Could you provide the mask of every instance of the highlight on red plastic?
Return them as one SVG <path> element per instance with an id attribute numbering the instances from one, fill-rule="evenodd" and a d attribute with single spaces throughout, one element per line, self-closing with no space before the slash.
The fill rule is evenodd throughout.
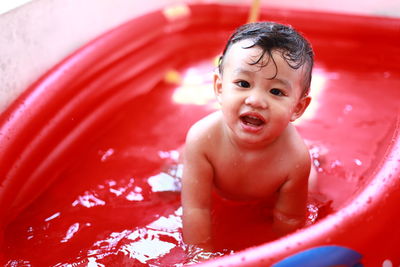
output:
<path id="1" fill-rule="evenodd" d="M 246 21 L 248 9 L 241 6 L 203 4 L 179 6 L 153 12 L 134 19 L 94 40 L 61 62 L 30 87 L 0 118 L 0 190 L 1 240 L 6 262 L 19 263 L 27 262 L 50 265 L 82 260 L 82 251 L 96 243 L 95 236 L 107 232 L 121 232 L 136 223 L 136 227 L 149 224 L 161 216 L 171 216 L 179 206 L 179 194 L 152 194 L 149 183 L 136 177 L 151 176 L 165 167 L 164 163 L 178 153 L 190 125 L 216 107 L 206 92 L 209 85 L 208 78 L 214 67 L 212 62 L 233 29 Z M 400 167 L 399 98 L 400 72 L 399 19 L 343 15 L 269 8 L 261 10 L 261 19 L 291 24 L 310 38 L 316 53 L 316 63 L 311 91 L 314 99 L 308 115 L 297 126 L 308 143 L 318 175 L 318 190 L 323 201 L 330 204 L 330 209 L 320 211 L 320 218 L 315 224 L 283 238 L 202 263 L 201 266 L 268 266 L 301 252 L 324 246 L 344 247 L 356 252 L 364 266 L 381 266 L 386 261 L 399 266 L 398 242 L 400 235 L 398 205 L 400 194 Z M 107 206 L 105 200 L 82 192 L 93 186 L 101 190 L 109 186 L 108 200 L 125 192 L 113 187 L 117 182 L 126 183 L 132 194 L 126 196 L 130 204 Z M 132 256 L 110 253 L 83 259 L 123 264 Z M 51 231 L 51 227 L 68 230 L 63 237 L 32 234 L 35 229 Z M 175 259 L 164 256 L 163 261 L 172 263 Z M 86 207 L 76 211 L 77 201 Z M 130 207 L 135 200 L 142 204 Z M 44 248 L 49 255 L 41 255 Z M 175 238 L 175 233 L 167 238 Z"/>

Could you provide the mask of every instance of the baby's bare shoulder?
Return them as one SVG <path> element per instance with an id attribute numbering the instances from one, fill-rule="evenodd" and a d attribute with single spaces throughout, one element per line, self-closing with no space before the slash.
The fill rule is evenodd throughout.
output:
<path id="1" fill-rule="evenodd" d="M 218 136 L 217 134 L 218 130 L 221 120 L 221 116 L 220 112 L 214 112 L 203 118 L 192 125 L 188 132 L 186 139 L 186 145 L 191 144 L 196 144 L 203 145 L 207 143 L 213 142 Z"/>
<path id="2" fill-rule="evenodd" d="M 198 121 L 192 125 L 187 134 L 185 143 L 184 158 L 203 157 L 208 159 L 209 155 L 213 153 L 213 148 L 218 144 L 219 132 L 221 121 L 221 116 L 219 112 L 215 112 Z"/>

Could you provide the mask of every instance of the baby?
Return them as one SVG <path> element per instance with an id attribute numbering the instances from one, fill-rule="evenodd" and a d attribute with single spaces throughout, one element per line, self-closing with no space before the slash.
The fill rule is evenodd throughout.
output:
<path id="1" fill-rule="evenodd" d="M 184 166 L 182 182 L 183 234 L 185 243 L 197 246 L 209 251 L 213 249 L 211 229 L 211 206 L 213 189 L 225 198 L 237 201 L 258 201 L 272 206 L 272 228 L 278 236 L 289 233 L 303 226 L 305 222 L 306 206 L 311 161 L 307 147 L 292 123 L 301 116 L 309 104 L 311 99 L 308 95 L 313 64 L 313 52 L 309 43 L 297 32 L 292 27 L 270 22 L 258 22 L 244 25 L 236 30 L 227 43 L 219 62 L 218 72 L 214 74 L 214 92 L 222 109 L 196 122 L 188 132 L 184 153 Z"/>

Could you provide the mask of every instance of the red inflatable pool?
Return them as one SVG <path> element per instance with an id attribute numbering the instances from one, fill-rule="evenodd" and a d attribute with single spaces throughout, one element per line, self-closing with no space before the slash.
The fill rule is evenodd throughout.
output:
<path id="1" fill-rule="evenodd" d="M 172 7 L 138 17 L 96 39 L 57 65 L 28 89 L 0 118 L 0 199 L 2 263 L 7 266 L 181 266 L 186 260 L 181 234 L 179 187 L 175 178 L 180 173 L 179 152 L 190 125 L 215 109 L 211 86 L 213 60 L 220 51 L 232 30 L 247 20 L 248 7 L 206 4 Z M 261 19 L 291 24 L 304 34 L 314 46 L 316 59 L 312 88 L 313 104 L 297 126 L 309 145 L 318 174 L 317 191 L 314 216 L 315 224 L 278 240 L 257 245 L 200 264 L 204 266 L 310 266 L 399 266 L 400 260 L 397 244 L 400 237 L 398 207 L 400 196 L 400 135 L 399 130 L 400 68 L 400 19 L 354 16 L 298 11 L 269 9 L 261 11 Z"/>

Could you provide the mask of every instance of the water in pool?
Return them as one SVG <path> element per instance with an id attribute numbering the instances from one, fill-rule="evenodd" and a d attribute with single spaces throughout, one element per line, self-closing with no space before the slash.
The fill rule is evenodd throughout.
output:
<path id="1" fill-rule="evenodd" d="M 164 266 L 179 266 L 188 261 L 196 261 L 199 255 L 187 255 L 181 234 L 179 181 L 175 178 L 179 175 L 180 167 L 178 161 L 180 149 L 184 143 L 185 133 L 193 122 L 215 109 L 215 102 L 196 99 L 181 98 L 183 89 L 166 82 L 158 84 L 150 93 L 134 99 L 114 116 L 113 120 L 105 123 L 95 136 L 76 152 L 76 159 L 72 158 L 68 168 L 61 170 L 58 179 L 36 200 L 9 225 L 5 232 L 6 247 L 5 253 L 8 266 L 139 266 L 143 265 Z M 304 121 L 299 127 L 300 132 L 308 141 L 314 164 L 318 171 L 321 195 L 314 195 L 309 205 L 310 223 L 315 221 L 338 209 L 363 181 L 362 177 L 368 169 L 379 142 L 370 142 L 385 136 L 390 123 L 383 119 L 392 111 L 394 105 L 389 100 L 398 97 L 398 92 L 390 91 L 386 101 L 373 101 L 377 92 L 362 90 L 386 81 L 390 85 L 390 80 L 375 80 L 367 77 L 360 82 L 359 75 L 344 71 L 338 73 L 316 66 L 314 80 L 323 80 L 323 96 L 314 98 L 318 106 L 318 116 Z M 190 86 L 197 90 L 211 85 L 209 60 L 185 71 L 189 73 L 196 70 L 201 73 L 195 79 L 199 86 Z M 344 82 L 357 85 L 350 90 L 341 86 Z M 349 136 L 348 131 L 363 129 L 357 136 Z M 366 94 L 370 96 L 363 98 L 358 97 Z M 226 249 L 222 254 L 232 252 Z M 380 109 L 379 113 L 373 112 Z"/>
<path id="2" fill-rule="evenodd" d="M 111 176 L 99 183 L 95 183 L 96 177 L 80 177 L 85 180 L 78 186 L 75 179 L 61 181 L 47 191 L 46 195 L 24 212 L 7 230 L 7 242 L 8 266 L 174 266 L 179 266 L 235 252 L 227 249 L 211 254 L 194 249 L 189 251 L 187 246 L 183 243 L 181 230 L 180 179 L 182 166 L 176 161 L 179 151 L 171 151 L 159 151 L 152 160 L 158 158 L 159 168 L 157 173 L 141 171 L 135 175 L 128 175 L 124 177 Z M 113 149 L 97 151 L 98 164 L 118 164 L 116 159 L 123 157 L 124 152 L 119 152 Z M 312 224 L 318 217 L 318 202 L 314 199 L 309 205 L 309 215 L 308 224 Z"/>

